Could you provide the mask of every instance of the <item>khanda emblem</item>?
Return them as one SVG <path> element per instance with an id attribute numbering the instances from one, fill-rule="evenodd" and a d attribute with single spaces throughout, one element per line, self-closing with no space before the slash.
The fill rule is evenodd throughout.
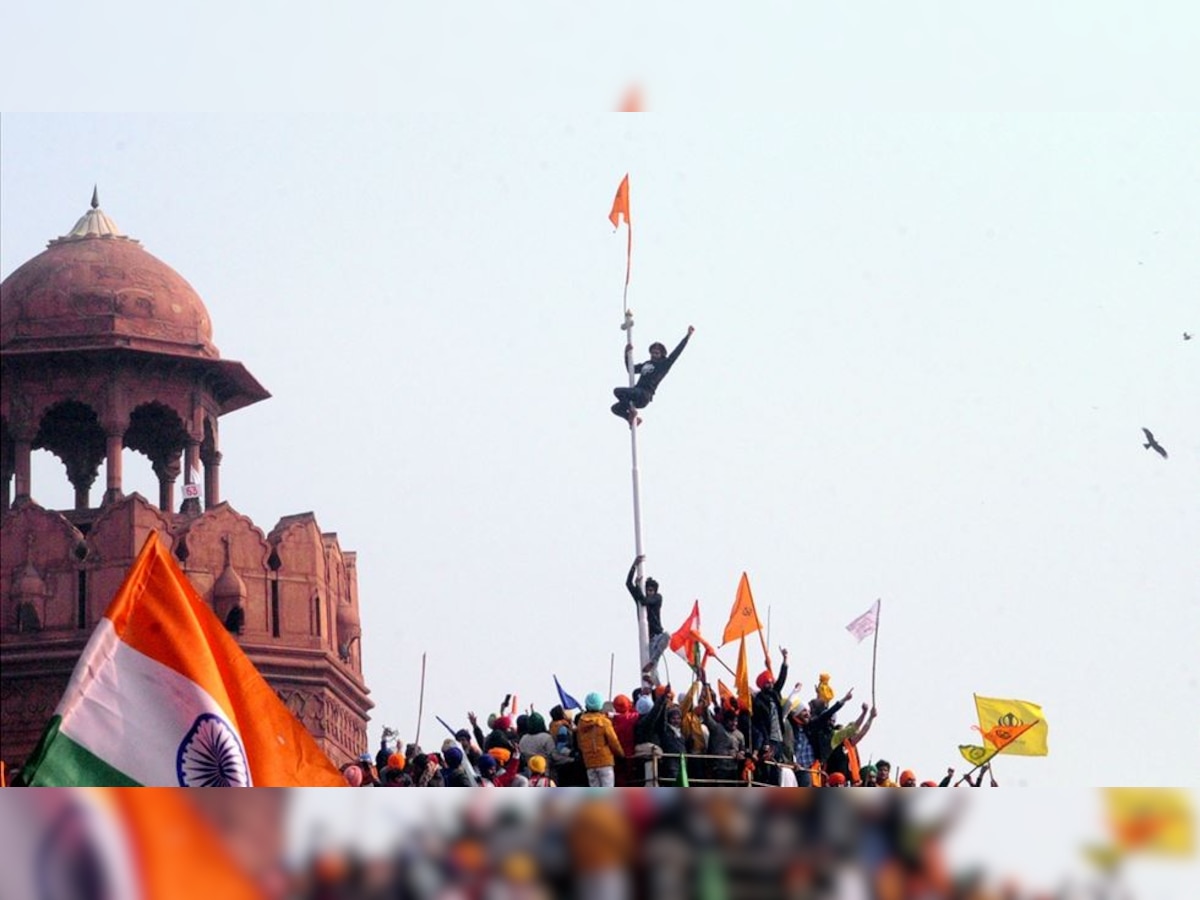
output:
<path id="1" fill-rule="evenodd" d="M 978 746 L 965 746 L 961 748 L 964 754 L 969 761 L 975 763 L 981 762 L 987 757 L 989 752 L 986 748 Z"/>
<path id="2" fill-rule="evenodd" d="M 1025 725 L 1022 720 L 1010 712 L 1001 716 L 996 725 L 987 731 L 981 731 L 985 739 L 1000 749 L 1017 739 L 1033 725 Z"/>

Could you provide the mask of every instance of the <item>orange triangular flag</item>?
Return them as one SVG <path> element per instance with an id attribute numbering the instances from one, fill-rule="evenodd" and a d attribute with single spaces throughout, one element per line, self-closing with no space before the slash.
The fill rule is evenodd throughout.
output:
<path id="1" fill-rule="evenodd" d="M 736 670 L 735 682 L 738 694 L 739 704 L 745 709 L 751 709 L 751 695 L 745 641 L 744 635 L 741 642 Z"/>
<path id="2" fill-rule="evenodd" d="M 700 618 L 697 600 L 687 619 L 672 635 L 670 639 L 669 648 L 680 655 L 693 666 L 702 667 L 710 655 L 715 655 L 715 651 L 711 646 L 700 634 Z"/>
<path id="3" fill-rule="evenodd" d="M 728 706 L 728 701 L 732 699 L 734 695 L 733 692 L 722 680 L 718 679 L 718 689 L 720 702 L 723 707 Z"/>
<path id="4" fill-rule="evenodd" d="M 761 630 L 762 626 L 758 618 L 747 575 L 744 571 L 738 587 L 734 605 L 728 622 L 723 633 L 722 646 L 748 634 Z"/>
<path id="5" fill-rule="evenodd" d="M 619 226 L 622 215 L 626 224 L 630 225 L 629 177 L 627 173 L 620 183 L 615 196 L 609 218 L 615 229 Z"/>

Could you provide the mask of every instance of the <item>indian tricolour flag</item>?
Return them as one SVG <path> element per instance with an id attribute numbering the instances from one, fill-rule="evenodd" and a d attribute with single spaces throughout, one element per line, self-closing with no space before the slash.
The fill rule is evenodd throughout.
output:
<path id="1" fill-rule="evenodd" d="M 248 865 L 254 858 L 239 859 L 230 849 L 230 832 L 222 833 L 213 824 L 219 820 L 201 811 L 190 799 L 198 794 L 178 791 L 74 788 L 54 791 L 12 791 L 0 805 L 0 834 L 5 835 L 5 864 L 0 867 L 0 896 L 13 898 L 90 897 L 149 900 L 265 900 L 267 883 L 258 881 Z"/>
<path id="2" fill-rule="evenodd" d="M 345 786 L 344 779 L 295 716 L 283 704 L 190 583 L 153 531 L 83 652 L 65 692 L 21 780 L 32 786 Z"/>

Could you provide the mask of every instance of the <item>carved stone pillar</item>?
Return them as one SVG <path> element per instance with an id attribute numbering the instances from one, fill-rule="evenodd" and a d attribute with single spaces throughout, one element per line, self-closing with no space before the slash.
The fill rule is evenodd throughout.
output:
<path id="1" fill-rule="evenodd" d="M 169 513 L 174 507 L 174 487 L 181 471 L 182 449 L 173 453 L 154 460 L 152 464 L 152 468 L 159 482 L 159 509 Z"/>
<path id="2" fill-rule="evenodd" d="M 201 511 L 199 492 L 200 486 L 194 482 L 194 473 L 200 469 L 199 456 L 200 446 L 199 442 L 189 439 L 186 446 L 186 453 L 184 473 L 185 477 L 184 499 L 180 508 L 181 514 L 194 515 L 199 515 Z"/>
<path id="3" fill-rule="evenodd" d="M 31 462 L 32 440 L 20 436 L 14 442 L 14 460 L 15 490 L 14 503 L 18 504 L 31 498 Z"/>
<path id="4" fill-rule="evenodd" d="M 203 456 L 205 483 L 204 487 L 205 509 L 210 509 L 220 503 L 220 480 L 219 476 L 222 454 L 214 449 Z"/>
<path id="5" fill-rule="evenodd" d="M 85 510 L 89 508 L 90 500 L 90 490 L 98 476 L 100 459 L 89 454 L 83 449 L 68 455 L 65 460 L 68 477 L 75 490 L 75 498 L 74 509 L 79 510 Z"/>
<path id="6" fill-rule="evenodd" d="M 123 433 L 119 432 L 115 433 L 108 432 L 105 439 L 106 449 L 105 459 L 106 465 L 106 489 L 103 501 L 105 505 L 118 502 L 123 498 L 122 483 L 122 461 Z"/>

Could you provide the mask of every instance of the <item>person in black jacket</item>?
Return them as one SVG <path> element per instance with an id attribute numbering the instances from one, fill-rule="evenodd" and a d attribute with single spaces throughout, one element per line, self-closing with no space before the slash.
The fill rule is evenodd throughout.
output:
<path id="1" fill-rule="evenodd" d="M 783 729 L 787 726 L 781 691 L 786 682 L 788 673 L 788 650 L 781 648 L 782 661 L 778 677 L 772 682 L 770 670 L 764 670 L 758 677 L 756 682 L 758 689 L 751 702 L 751 725 L 752 749 L 758 751 L 768 742 L 773 748 L 773 758 L 777 760 L 783 758 L 784 744 L 784 734 Z"/>
<path id="2" fill-rule="evenodd" d="M 667 355 L 665 346 L 657 341 L 649 346 L 650 360 L 634 365 L 633 370 L 639 377 L 633 387 L 616 387 L 613 392 L 618 402 L 611 407 L 612 413 L 633 423 L 636 416 L 636 410 L 647 406 L 652 400 L 658 386 L 684 349 L 694 331 L 693 327 L 689 326 L 685 337 L 671 353 Z M 625 368 L 629 368 L 633 347 L 627 342 L 624 353 Z"/>
<path id="3" fill-rule="evenodd" d="M 626 587 L 635 602 L 646 610 L 648 633 L 648 661 L 644 671 L 651 672 L 656 668 L 658 660 L 669 644 L 670 636 L 665 633 L 661 621 L 662 597 L 658 590 L 658 582 L 653 578 L 646 578 L 645 583 L 645 590 L 643 591 L 641 579 L 635 576 L 639 565 L 644 560 L 644 556 L 638 555 L 627 573 Z"/>
<path id="4" fill-rule="evenodd" d="M 804 732 L 808 737 L 813 750 L 816 762 L 825 770 L 832 750 L 832 738 L 837 726 L 835 720 L 836 715 L 844 705 L 852 699 L 853 689 L 850 689 L 844 697 L 831 705 L 827 705 L 821 700 L 815 697 L 809 704 L 810 718 L 803 726 Z"/>

